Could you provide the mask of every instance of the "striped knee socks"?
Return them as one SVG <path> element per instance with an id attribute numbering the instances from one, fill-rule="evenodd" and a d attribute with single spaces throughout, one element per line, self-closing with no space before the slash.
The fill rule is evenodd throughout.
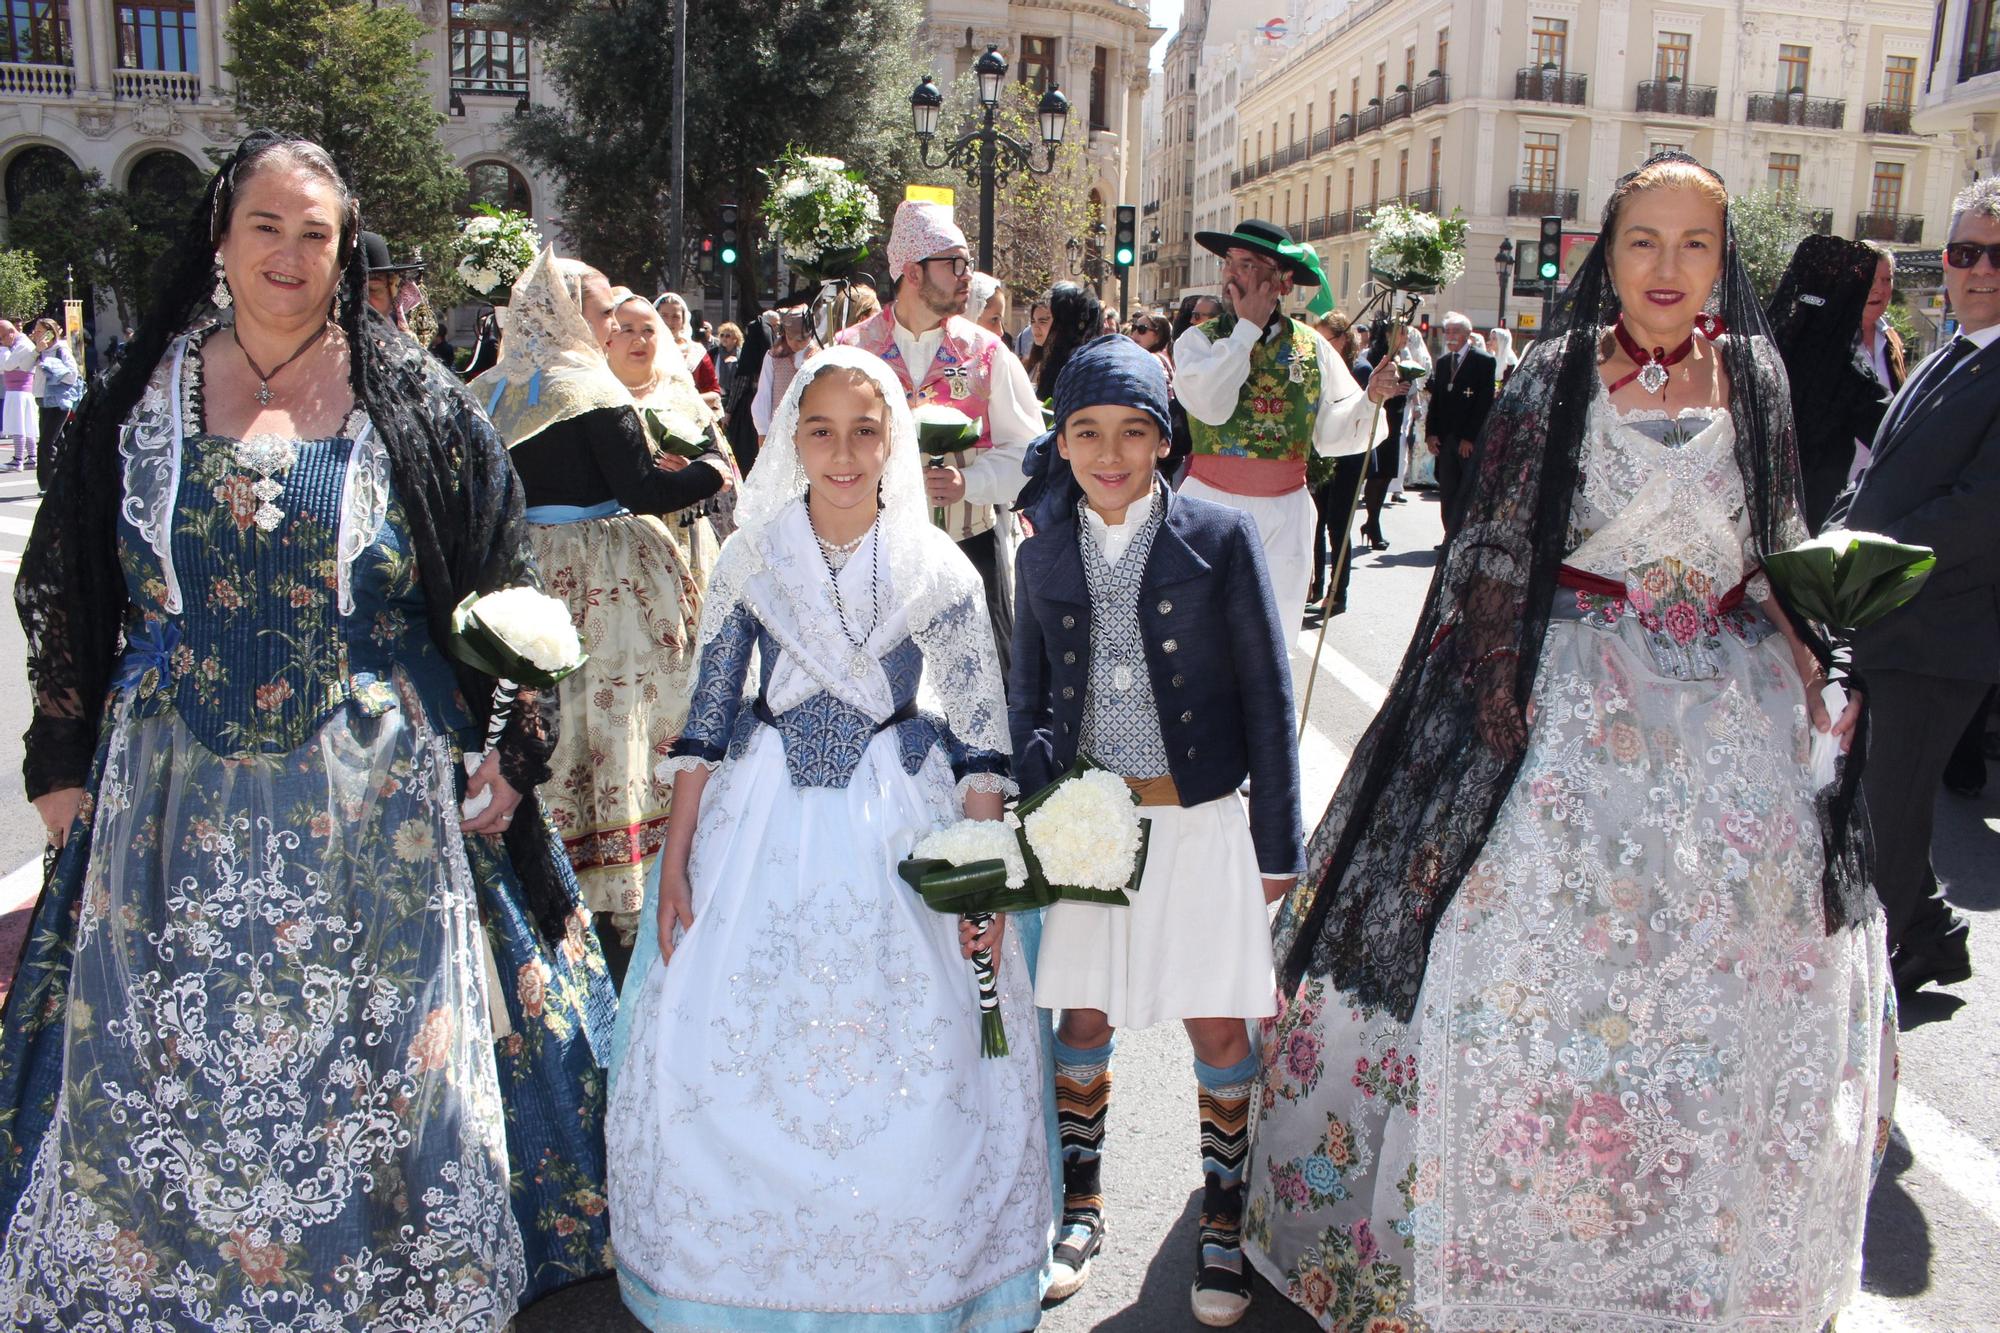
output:
<path id="1" fill-rule="evenodd" d="M 1204 1184 L 1196 1290 L 1220 1292 L 1247 1298 L 1248 1288 L 1241 1249 L 1242 1189 L 1248 1149 L 1248 1109 L 1259 1060 L 1254 1052 L 1239 1063 L 1223 1069 L 1195 1060 L 1200 1092 L 1199 1103 Z"/>

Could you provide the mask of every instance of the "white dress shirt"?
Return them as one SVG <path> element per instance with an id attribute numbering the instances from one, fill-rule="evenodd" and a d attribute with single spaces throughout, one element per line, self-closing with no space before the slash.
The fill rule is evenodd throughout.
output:
<path id="1" fill-rule="evenodd" d="M 1174 344 L 1175 394 L 1190 416 L 1212 426 L 1223 426 L 1236 412 L 1250 366 L 1250 355 L 1260 337 L 1259 329 L 1239 319 L 1229 336 L 1216 342 L 1197 326 L 1190 327 Z M 1312 333 L 1320 362 L 1322 393 L 1312 433 L 1312 448 L 1323 457 L 1336 457 L 1366 452 L 1375 408 L 1333 347 L 1316 331 Z M 1267 340 L 1289 331 L 1289 322 L 1282 320 L 1260 334 Z"/>
<path id="2" fill-rule="evenodd" d="M 1114 567 L 1148 518 L 1154 502 L 1153 490 L 1149 488 L 1145 495 L 1128 506 L 1122 520 L 1115 524 L 1107 522 L 1086 501 L 1083 507 L 1083 518 L 1096 543 L 1100 555 L 1106 568 Z"/>
<path id="3" fill-rule="evenodd" d="M 965 502 L 977 505 L 1011 505 L 1026 482 L 1023 466 L 1028 444 L 1045 432 L 1040 403 L 1020 361 L 1003 343 L 993 356 L 986 421 L 992 447 L 978 451 L 961 470 L 965 483 Z M 921 383 L 934 361 L 944 335 L 943 323 L 922 333 L 913 333 L 892 317 L 891 334 L 913 384 Z"/>

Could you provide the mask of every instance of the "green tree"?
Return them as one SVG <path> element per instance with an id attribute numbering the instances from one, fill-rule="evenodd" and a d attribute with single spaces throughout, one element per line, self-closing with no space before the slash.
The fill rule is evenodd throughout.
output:
<path id="1" fill-rule="evenodd" d="M 227 32 L 235 57 L 226 67 L 236 82 L 236 111 L 244 127 L 273 129 L 311 139 L 328 150 L 345 171 L 360 200 L 365 225 L 384 234 L 397 254 L 419 247 L 433 261 L 432 288 L 452 283 L 445 259 L 456 233 L 456 213 L 468 190 L 465 174 L 454 166 L 438 135 L 443 119 L 433 103 L 422 55 L 425 23 L 401 5 L 379 5 L 368 0 L 239 0 L 229 8 Z"/>
<path id="2" fill-rule="evenodd" d="M 54 288 L 72 279 L 80 293 L 90 288 L 114 292 L 123 322 L 133 322 L 143 299 L 145 283 L 134 259 L 137 237 L 125 193 L 107 185 L 99 172 L 81 173 L 77 184 L 65 191 L 41 190 L 27 196 L 8 221 L 8 244 L 39 257 L 41 277 Z"/>
<path id="3" fill-rule="evenodd" d="M 1777 192 L 1756 189 L 1733 197 L 1731 207 L 1737 244 L 1760 303 L 1768 301 L 1802 239 L 1821 230 L 1820 212 L 1805 202 L 1794 189 Z"/>
<path id="4" fill-rule="evenodd" d="M 30 317 L 45 310 L 49 285 L 40 272 L 40 262 L 32 252 L 18 249 L 0 250 L 0 315 L 17 320 Z"/>
<path id="5" fill-rule="evenodd" d="M 843 159 L 862 171 L 890 213 L 911 173 L 913 147 L 907 99 L 920 74 L 913 50 L 916 0 L 689 0 L 685 225 L 689 241 L 713 229 L 717 204 L 739 204 L 740 253 L 736 286 L 743 311 L 752 310 L 766 242 L 757 209 L 768 186 L 760 174 L 790 144 Z M 643 285 L 663 283 L 667 272 L 672 151 L 673 0 L 500 0 L 489 8 L 543 42 L 544 68 L 561 94 L 561 105 L 535 107 L 514 126 L 513 145 L 555 180 L 569 243 L 580 256 L 620 280 Z"/>

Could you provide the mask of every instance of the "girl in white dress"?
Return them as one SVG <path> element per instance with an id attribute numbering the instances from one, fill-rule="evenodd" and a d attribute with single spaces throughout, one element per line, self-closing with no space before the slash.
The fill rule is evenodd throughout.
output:
<path id="1" fill-rule="evenodd" d="M 912 417 L 890 370 L 867 352 L 836 347 L 805 366 L 785 394 L 709 585 L 690 721 L 672 752 L 675 815 L 648 900 L 660 929 L 643 933 L 625 985 L 609 1115 L 610 1194 L 623 1299 L 648 1328 L 978 1330 L 1012 1333 L 1035 1326 L 1052 1215 L 1037 1022 L 1020 948 L 1000 919 L 983 934 L 929 910 L 895 873 L 919 837 L 960 817 L 997 818 L 1012 786 L 1001 684 L 979 576 L 929 519 Z M 981 1058 L 979 1001 L 968 953 L 995 946 L 1009 1055 Z"/>

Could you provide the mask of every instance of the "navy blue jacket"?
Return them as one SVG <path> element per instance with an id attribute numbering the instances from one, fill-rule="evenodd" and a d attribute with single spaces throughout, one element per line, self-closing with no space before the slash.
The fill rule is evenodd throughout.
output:
<path id="1" fill-rule="evenodd" d="M 1165 514 L 1144 571 L 1139 612 L 1145 652 L 1170 769 L 1184 807 L 1224 797 L 1250 777 L 1249 820 L 1261 872 L 1270 877 L 1296 875 L 1303 867 L 1298 760 L 1289 659 L 1256 528 L 1248 515 L 1228 507 L 1166 491 Z M 1089 670 L 1091 605 L 1073 508 L 1060 521 L 1023 543 L 1016 556 L 1015 626 L 1008 695 L 1015 778 L 1029 794 L 1066 772 L 1077 756 Z"/>

